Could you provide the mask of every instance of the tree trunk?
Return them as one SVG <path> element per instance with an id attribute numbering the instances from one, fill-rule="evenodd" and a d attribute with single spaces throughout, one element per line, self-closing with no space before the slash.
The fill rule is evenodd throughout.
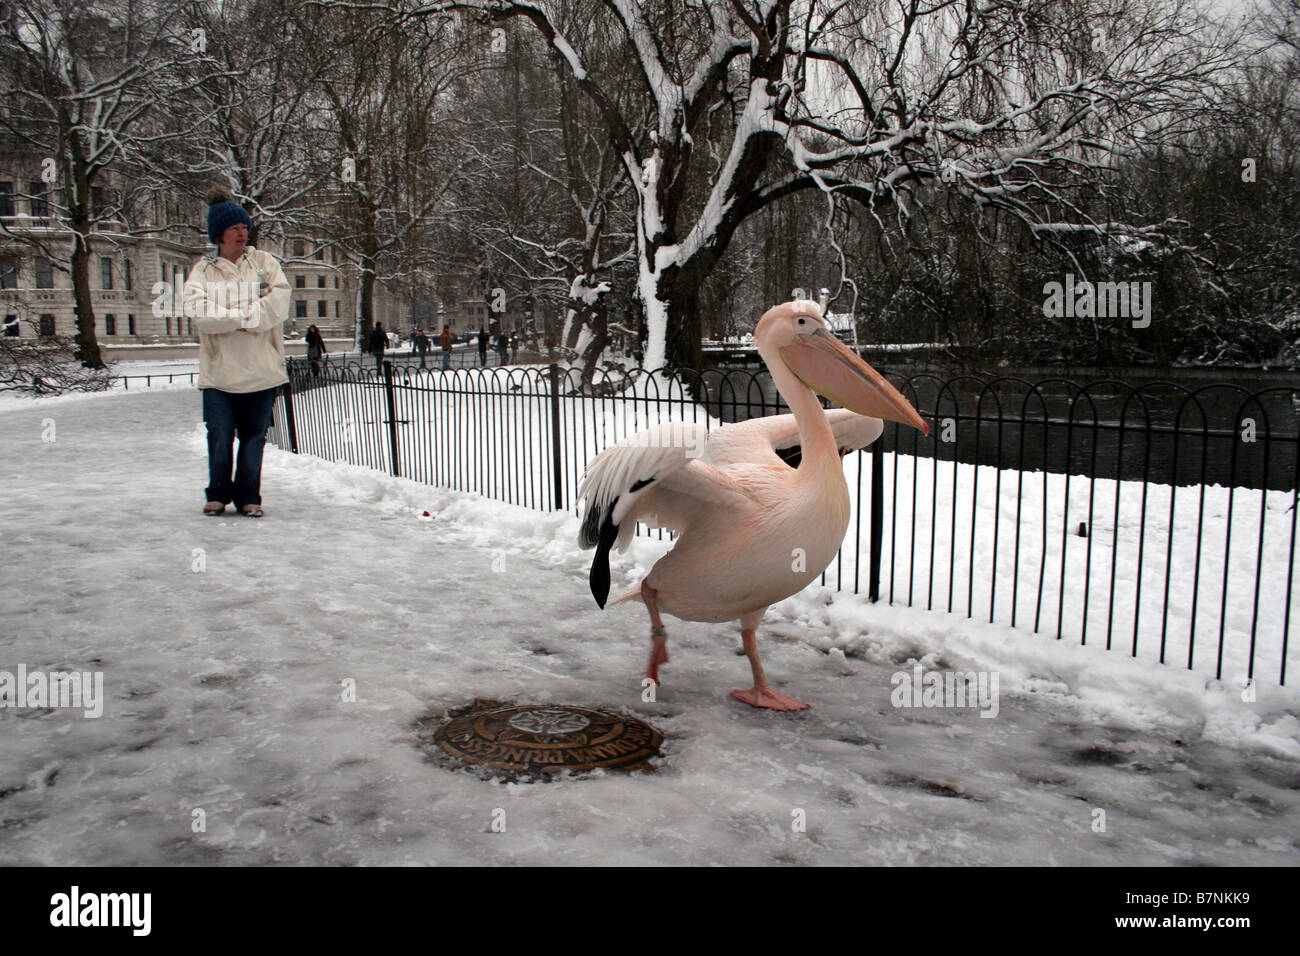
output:
<path id="1" fill-rule="evenodd" d="M 602 355 L 609 344 L 608 319 L 603 305 L 598 304 L 583 313 L 582 320 L 587 329 L 586 343 L 578 358 L 582 368 L 581 375 L 581 385 L 584 393 L 589 390 L 596 369 Z"/>
<path id="2" fill-rule="evenodd" d="M 73 248 L 70 261 L 77 329 L 74 356 L 85 368 L 102 369 L 106 367 L 95 334 L 95 319 L 89 279 L 89 244 L 85 222 L 74 222 Z"/>
<path id="3" fill-rule="evenodd" d="M 702 368 L 701 328 L 699 318 L 697 293 L 693 289 L 676 291 L 669 294 L 667 305 L 666 365 L 670 368 L 697 371 Z"/>
<path id="4" fill-rule="evenodd" d="M 373 331 L 373 303 L 375 278 L 373 268 L 368 261 L 362 264 L 359 300 L 359 315 L 361 339 L 359 343 L 360 350 L 364 353 Z"/>
<path id="5" fill-rule="evenodd" d="M 560 338 L 562 348 L 569 351 L 576 351 L 577 342 L 583 327 L 580 311 L 570 304 L 566 309 L 565 318 Z"/>
<path id="6" fill-rule="evenodd" d="M 592 338 L 587 348 L 580 357 L 583 364 L 581 381 L 584 392 L 589 389 L 601 356 L 608 345 L 609 340 L 606 327 L 603 321 L 599 323 L 598 331 Z"/>

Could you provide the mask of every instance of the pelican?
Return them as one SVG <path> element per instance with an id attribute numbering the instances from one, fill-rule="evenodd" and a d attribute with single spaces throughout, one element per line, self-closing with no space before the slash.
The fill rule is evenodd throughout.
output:
<path id="1" fill-rule="evenodd" d="M 806 709 L 809 705 L 770 688 L 757 651 L 757 629 L 768 606 L 801 591 L 827 567 L 843 540 L 850 514 L 850 499 L 840 460 L 845 452 L 867 446 L 883 432 L 882 418 L 907 424 L 929 434 L 929 426 L 896 388 L 831 334 L 817 302 L 798 300 L 773 307 L 761 317 L 754 334 L 754 342 L 791 414 L 753 419 L 708 431 L 703 424 L 672 422 L 646 429 L 602 451 L 589 463 L 578 491 L 586 503 L 580 534 L 581 547 L 597 549 L 590 573 L 591 592 L 603 610 L 610 592 L 609 551 L 626 549 L 638 522 L 676 532 L 675 544 L 637 585 L 608 604 L 641 600 L 651 617 L 651 649 L 645 676 L 659 684 L 659 667 L 669 662 L 663 612 L 682 620 L 716 623 L 738 619 L 754 686 L 730 694 L 751 706 L 781 711 Z M 825 411 L 815 392 L 845 407 Z M 798 454 L 797 468 L 788 464 L 778 452 Z"/>

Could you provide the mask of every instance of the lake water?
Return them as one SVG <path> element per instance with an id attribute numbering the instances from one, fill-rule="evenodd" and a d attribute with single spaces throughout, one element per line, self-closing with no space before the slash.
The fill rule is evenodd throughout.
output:
<path id="1" fill-rule="evenodd" d="M 1129 370 L 1121 381 L 1053 369 L 1002 370 L 994 376 L 879 363 L 875 365 L 910 399 L 931 426 L 930 438 L 906 426 L 888 426 L 882 441 L 885 450 L 1011 468 L 1186 485 L 1203 483 L 1284 489 L 1297 488 L 1300 441 L 1300 376 L 1291 373 L 1194 369 Z M 785 409 L 765 369 L 757 365 L 705 372 L 710 412 L 730 422 Z"/>

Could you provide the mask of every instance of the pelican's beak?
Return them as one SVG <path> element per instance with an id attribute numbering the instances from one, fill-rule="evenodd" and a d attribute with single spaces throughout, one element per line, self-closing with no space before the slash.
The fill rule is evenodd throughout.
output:
<path id="1" fill-rule="evenodd" d="M 780 348 L 781 355 L 790 369 L 809 387 L 819 394 L 849 410 L 868 416 L 907 424 L 929 435 L 929 427 L 909 401 L 885 378 L 824 328 L 819 328 L 812 333 L 797 335 L 794 343 Z"/>

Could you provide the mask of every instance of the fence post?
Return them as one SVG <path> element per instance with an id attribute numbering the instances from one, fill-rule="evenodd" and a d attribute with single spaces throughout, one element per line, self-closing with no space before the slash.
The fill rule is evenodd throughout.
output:
<path id="1" fill-rule="evenodd" d="M 881 561 L 883 526 L 883 456 L 882 437 L 872 444 L 871 460 L 872 466 L 870 486 L 869 582 L 868 587 L 869 601 L 878 602 L 880 595 Z"/>
<path id="2" fill-rule="evenodd" d="M 396 477 L 400 477 L 397 434 L 394 390 L 392 378 L 392 366 L 390 361 L 386 360 L 383 363 L 383 370 L 388 418 L 392 474 Z"/>
<path id="3" fill-rule="evenodd" d="M 295 417 L 292 396 L 292 376 L 290 373 L 289 381 L 285 383 L 282 390 L 285 406 L 285 418 L 286 418 L 291 452 L 298 453 L 298 448 Z"/>
<path id="4" fill-rule="evenodd" d="M 553 510 L 560 510 L 564 507 L 563 498 L 562 456 L 561 449 L 559 389 L 559 369 L 557 364 L 552 363 L 549 367 L 552 452 L 553 486 Z"/>

